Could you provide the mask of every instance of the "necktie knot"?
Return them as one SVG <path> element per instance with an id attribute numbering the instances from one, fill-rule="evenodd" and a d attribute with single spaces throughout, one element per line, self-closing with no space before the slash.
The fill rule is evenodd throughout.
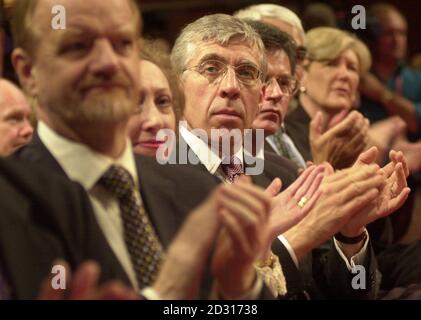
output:
<path id="1" fill-rule="evenodd" d="M 234 182 L 238 177 L 244 173 L 243 166 L 240 159 L 238 157 L 234 156 L 229 156 L 231 157 L 224 158 L 222 162 L 221 167 L 223 171 L 227 177 L 230 182 Z"/>

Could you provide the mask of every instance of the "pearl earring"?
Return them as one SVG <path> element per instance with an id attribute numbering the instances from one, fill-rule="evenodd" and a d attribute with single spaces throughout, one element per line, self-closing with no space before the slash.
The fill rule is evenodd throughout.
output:
<path id="1" fill-rule="evenodd" d="M 305 93 L 306 91 L 306 87 L 304 86 L 300 86 L 299 90 L 300 92 L 301 93 Z"/>

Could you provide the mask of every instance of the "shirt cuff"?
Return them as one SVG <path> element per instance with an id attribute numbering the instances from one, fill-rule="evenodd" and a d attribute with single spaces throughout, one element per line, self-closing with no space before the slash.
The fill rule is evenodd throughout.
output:
<path id="1" fill-rule="evenodd" d="M 351 272 L 353 268 L 357 265 L 363 265 L 367 255 L 367 249 L 369 241 L 369 233 L 366 231 L 367 236 L 364 244 L 360 251 L 353 256 L 349 259 L 347 258 L 340 247 L 339 243 L 334 237 L 333 239 L 335 247 L 339 254 L 346 264 L 347 268 Z"/>
<path id="2" fill-rule="evenodd" d="M 299 268 L 299 264 L 298 259 L 294 251 L 291 246 L 287 240 L 283 235 L 279 235 L 278 238 L 278 239 L 284 246 L 286 248 L 292 259 L 297 268 Z"/>
<path id="3" fill-rule="evenodd" d="M 271 264 L 256 264 L 255 267 L 257 272 L 262 278 L 264 282 L 271 292 L 274 297 L 285 296 L 287 292 L 286 282 L 282 268 L 278 257 L 271 252 Z"/>
<path id="4" fill-rule="evenodd" d="M 156 291 L 156 290 L 151 287 L 147 287 L 142 290 L 141 291 L 141 295 L 147 299 L 148 300 L 163 300 Z"/>
<path id="5" fill-rule="evenodd" d="M 256 300 L 259 296 L 262 290 L 263 286 L 263 280 L 260 275 L 256 274 L 256 276 L 254 282 L 252 286 L 249 290 L 237 297 L 228 297 L 224 296 L 222 292 L 219 290 L 219 286 L 215 283 L 214 284 L 214 288 L 212 291 L 210 298 L 212 300 Z"/>

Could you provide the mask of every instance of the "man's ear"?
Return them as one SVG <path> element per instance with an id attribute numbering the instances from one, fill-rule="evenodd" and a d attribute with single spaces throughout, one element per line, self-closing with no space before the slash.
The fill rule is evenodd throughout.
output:
<path id="1" fill-rule="evenodd" d="M 20 82 L 20 83 L 24 90 L 29 96 L 36 97 L 38 92 L 35 79 L 35 74 L 33 64 L 33 60 L 26 51 L 21 48 L 17 48 L 13 50 L 11 59 L 16 73 Z"/>

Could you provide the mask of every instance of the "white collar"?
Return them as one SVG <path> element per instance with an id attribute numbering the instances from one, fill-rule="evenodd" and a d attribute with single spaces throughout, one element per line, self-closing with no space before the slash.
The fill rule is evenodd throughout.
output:
<path id="1" fill-rule="evenodd" d="M 37 128 L 40 139 L 58 162 L 70 179 L 77 181 L 87 190 L 91 190 L 100 178 L 109 168 L 113 164 L 119 165 L 126 169 L 132 176 L 137 186 L 138 184 L 138 175 L 131 144 L 128 138 L 126 142 L 126 147 L 121 157 L 114 159 L 99 153 L 93 150 L 84 144 L 70 140 L 58 134 L 46 125 L 44 122 L 40 121 Z"/>
<path id="2" fill-rule="evenodd" d="M 199 160 L 206 168 L 211 174 L 215 174 L 220 165 L 222 160 L 216 152 L 207 144 L 201 139 L 195 135 L 185 126 L 180 123 L 179 127 L 179 131 L 182 137 L 186 142 L 187 144 L 197 156 Z M 235 155 L 241 162 L 244 168 L 243 151 L 242 145 L 237 151 Z"/>

